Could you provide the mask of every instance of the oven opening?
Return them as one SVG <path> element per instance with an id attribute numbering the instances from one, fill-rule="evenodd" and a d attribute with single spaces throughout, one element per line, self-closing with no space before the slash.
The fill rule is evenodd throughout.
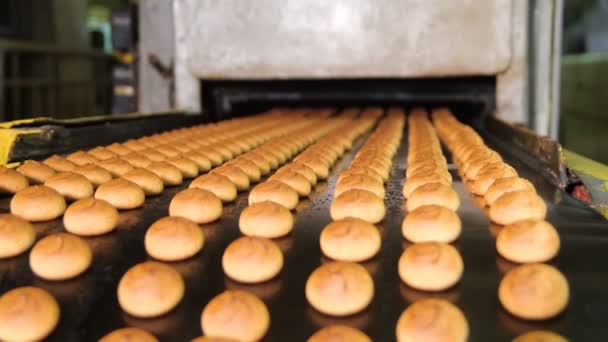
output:
<path id="1" fill-rule="evenodd" d="M 334 107 L 338 109 L 354 106 L 402 106 L 408 108 L 419 106 L 430 108 L 448 106 L 462 120 L 471 121 L 493 113 L 495 108 L 495 77 L 469 77 L 404 79 L 322 79 L 256 80 L 201 80 L 202 108 L 208 120 L 215 121 L 258 113 L 273 107 Z"/>

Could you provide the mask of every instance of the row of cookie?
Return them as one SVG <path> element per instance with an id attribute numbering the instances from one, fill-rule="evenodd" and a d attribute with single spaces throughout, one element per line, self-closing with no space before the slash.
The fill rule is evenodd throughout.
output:
<path id="1" fill-rule="evenodd" d="M 34 273 L 43 278 L 51 280 L 60 280 L 74 277 L 88 269 L 92 260 L 92 254 L 86 242 L 74 235 L 63 233 L 48 235 L 36 243 L 30 254 L 30 264 Z M 34 305 L 43 307 L 39 312 L 24 310 L 23 315 L 33 322 L 26 336 L 45 336 L 53 330 L 59 318 L 58 307 L 52 296 L 43 290 L 30 287 L 26 287 L 10 291 L 4 296 L 0 297 L 0 316 L 3 312 L 12 310 L 14 296 L 28 297 Z M 88 229 L 81 231 L 82 235 L 94 235 L 112 230 L 115 226 L 118 214 L 115 208 L 103 200 L 88 198 L 77 201 L 69 207 L 63 219 L 67 226 L 72 227 L 72 223 L 77 227 L 82 227 L 85 222 Z M 3 215 L 0 219 L 0 227 L 2 231 L 17 237 L 13 240 L 19 242 L 18 251 L 13 243 L 11 254 L 15 255 L 29 248 L 35 240 L 35 231 L 28 222 L 14 215 Z M 146 247 L 150 254 L 161 259 L 172 251 L 179 250 L 184 253 L 178 245 L 167 246 L 163 242 L 162 229 L 156 229 L 162 233 L 147 235 Z M 174 286 L 179 289 L 179 280 L 171 281 L 182 278 L 175 271 L 170 268 L 160 272 L 167 281 L 167 286 Z M 0 326 L 0 334 L 4 337 L 14 336 L 16 332 L 9 323 L 6 327 Z M 150 301 L 147 308 L 152 311 L 157 310 L 165 304 L 157 301 Z M 163 226 L 172 225 L 172 222 L 160 222 L 157 226 Z M 152 262 L 152 266 L 146 266 L 154 268 L 159 264 L 161 269 L 166 265 Z M 189 230 L 201 232 L 199 228 L 195 223 L 191 224 L 197 228 Z M 189 243 L 196 244 L 198 240 L 192 239 Z M 36 189 L 47 189 L 39 185 Z M 186 219 L 181 220 L 191 222 Z"/>
<path id="2" fill-rule="evenodd" d="M 460 203 L 458 195 L 452 188 L 452 178 L 437 135 L 424 109 L 414 109 L 409 114 L 409 127 L 407 164 L 403 194 L 406 199 L 407 212 L 402 224 L 402 236 L 412 243 L 403 251 L 398 263 L 398 272 L 401 280 L 408 286 L 418 290 L 436 292 L 450 288 L 460 281 L 464 268 L 462 257 L 456 248 L 449 244 L 457 239 L 461 232 L 461 221 L 456 211 Z M 468 323 L 462 311 L 454 305 L 442 299 L 427 299 L 414 302 L 406 308 L 399 318 L 396 328 L 397 341 L 415 341 L 426 338 L 454 341 L 467 341 L 469 332 Z M 429 324 L 421 325 L 416 323 L 420 318 Z"/>
<path id="3" fill-rule="evenodd" d="M 335 197 L 330 208 L 331 219 L 337 220 L 349 217 L 358 218 L 371 223 L 377 223 L 383 220 L 386 212 L 384 201 L 384 183 L 388 180 L 392 163 L 392 157 L 399 145 L 404 123 L 404 114 L 400 109 L 394 108 L 388 111 L 387 117 L 382 120 L 374 132 L 360 149 L 347 169 L 341 173 L 338 179 L 335 191 Z"/>
<path id="4" fill-rule="evenodd" d="M 322 253 L 332 260 L 320 266 L 312 272 L 306 283 L 305 292 L 306 297 L 311 306 L 324 314 L 342 317 L 362 311 L 370 304 L 374 294 L 374 282 L 368 271 L 359 263 L 374 257 L 381 248 L 381 236 L 379 230 L 373 223 L 381 221 L 384 215 L 384 210 L 378 211 L 381 206 L 367 207 L 370 198 L 374 204 L 379 203 L 384 209 L 384 182 L 388 179 L 392 162 L 392 158 L 399 144 L 404 124 L 404 112 L 395 108 L 388 111 L 388 116 L 384 118 L 357 154 L 349 167 L 340 174 L 335 190 L 336 199 L 332 205 L 332 222 L 323 229 L 319 239 Z M 372 341 L 369 337 L 359 330 L 345 326 L 335 325 L 323 329 L 311 337 L 308 341 L 323 341 L 328 335 L 348 341 Z M 370 213 L 360 212 L 372 209 L 378 212 Z M 358 206 L 360 210 L 347 210 Z M 337 205 L 345 207 L 333 207 Z"/>
<path id="5" fill-rule="evenodd" d="M 462 178 L 467 187 L 474 195 L 485 196 L 489 209 L 488 213 L 491 220 L 498 224 L 505 225 L 498 234 L 496 247 L 499 254 L 509 260 L 527 264 L 515 267 L 504 276 L 500 283 L 498 292 L 500 301 L 505 309 L 517 317 L 533 320 L 541 320 L 553 317 L 564 310 L 569 300 L 569 287 L 566 279 L 561 272 L 554 267 L 540 262 L 545 262 L 557 255 L 560 243 L 558 232 L 545 220 L 546 208 L 544 201 L 536 192 L 531 183 L 519 177 L 516 171 L 502 159 L 498 153 L 487 146 L 477 132 L 469 126 L 461 123 L 446 109 L 438 109 L 432 115 L 440 136 L 451 151 Z"/>

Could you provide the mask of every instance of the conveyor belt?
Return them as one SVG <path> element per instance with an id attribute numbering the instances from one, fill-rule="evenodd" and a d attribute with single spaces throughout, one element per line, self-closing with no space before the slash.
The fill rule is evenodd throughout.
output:
<path id="1" fill-rule="evenodd" d="M 598 213 L 574 200 L 509 154 L 504 154 L 505 159 L 534 184 L 549 206 L 548 220 L 556 226 L 562 236 L 562 248 L 558 257 L 552 262 L 567 276 L 571 289 L 571 302 L 565 312 L 556 318 L 546 322 L 532 323 L 516 319 L 501 309 L 497 296 L 498 284 L 504 271 L 513 265 L 497 257 L 489 222 L 455 175 L 455 187 L 461 197 L 462 204 L 458 212 L 463 222 L 463 234 L 455 244 L 463 256 L 465 267 L 463 279 L 455 288 L 434 295 L 414 290 L 402 284 L 397 273 L 397 262 L 406 244 L 401 236 L 400 227 L 404 215 L 401 191 L 404 176 L 407 135 L 405 133 L 394 161 L 392 174 L 386 188 L 387 217 L 379 226 L 383 239 L 383 245 L 378 256 L 364 264 L 373 276 L 376 288 L 373 302 L 365 312 L 346 318 L 334 318 L 318 313 L 307 304 L 304 294 L 306 277 L 324 260 L 317 242 L 322 228 L 330 222 L 329 209 L 337 176 L 350 162 L 363 139 L 334 166 L 329 181 L 318 183 L 309 200 L 302 200 L 297 209 L 296 227 L 291 235 L 277 241 L 285 255 L 285 267 L 277 278 L 261 285 L 242 285 L 227 279 L 221 270 L 221 256 L 225 247 L 239 235 L 238 224 L 239 213 L 247 204 L 247 193 L 241 193 L 237 201 L 224 207 L 224 214 L 219 222 L 203 226 L 206 242 L 202 252 L 189 260 L 171 264 L 184 276 L 187 288 L 185 297 L 176 309 L 163 317 L 152 319 L 137 319 L 126 314 L 119 308 L 116 298 L 116 288 L 119 279 L 129 267 L 148 258 L 144 250 L 143 239 L 145 231 L 151 223 L 167 214 L 168 203 L 175 193 L 188 186 L 169 188 L 160 196 L 147 199 L 143 209 L 121 212 L 118 230 L 105 236 L 86 239 L 94 250 L 93 268 L 74 280 L 58 282 L 44 281 L 34 276 L 29 269 L 27 253 L 16 258 L 0 261 L 1 293 L 14 287 L 32 284 L 48 290 L 60 301 L 62 311 L 60 325 L 50 337 L 50 341 L 93 341 L 111 330 L 126 326 L 136 326 L 151 332 L 164 341 L 184 341 L 201 335 L 200 315 L 205 304 L 214 296 L 226 288 L 241 288 L 253 292 L 266 302 L 271 314 L 271 328 L 264 341 L 303 341 L 321 327 L 330 324 L 346 324 L 360 328 L 376 341 L 391 341 L 395 339 L 394 328 L 399 315 L 412 301 L 430 296 L 437 296 L 452 301 L 464 311 L 471 329 L 471 341 L 508 341 L 518 334 L 535 329 L 550 329 L 576 341 L 608 341 L 608 290 L 608 223 Z M 61 221 L 35 224 L 39 237 L 62 230 Z M 8 199 L 0 200 L 0 209 L 8 212 Z M 502 153 L 508 150 L 500 146 L 490 146 Z"/>

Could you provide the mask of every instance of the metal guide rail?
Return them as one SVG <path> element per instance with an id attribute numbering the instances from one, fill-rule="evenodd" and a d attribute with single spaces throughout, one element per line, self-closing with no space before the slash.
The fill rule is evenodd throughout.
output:
<path id="1" fill-rule="evenodd" d="M 310 273 L 324 261 L 318 241 L 321 230 L 330 222 L 329 208 L 338 174 L 347 166 L 366 138 L 360 139 L 352 150 L 337 163 L 327 181 L 318 183 L 309 199 L 301 201 L 296 210 L 296 225 L 292 234 L 277 241 L 285 256 L 284 268 L 276 279 L 257 285 L 238 284 L 224 276 L 221 266 L 221 257 L 226 246 L 239 235 L 238 216 L 247 205 L 247 192 L 241 193 L 235 202 L 224 206 L 224 214 L 218 222 L 202 226 L 207 241 L 201 253 L 186 261 L 171 263 L 185 278 L 186 294 L 176 309 L 159 318 L 141 319 L 130 316 L 120 309 L 116 297 L 117 282 L 128 268 L 149 258 L 144 249 L 143 239 L 146 229 L 157 219 L 167 215 L 168 204 L 174 194 L 187 186 L 189 181 L 178 187 L 167 188 L 161 196 L 148 198 L 141 209 L 121 212 L 119 228 L 111 234 L 86 239 L 94 253 L 93 265 L 86 273 L 72 280 L 56 282 L 45 281 L 33 275 L 28 264 L 28 252 L 12 259 L 0 260 L 0 294 L 19 286 L 34 285 L 47 290 L 55 296 L 61 305 L 61 322 L 48 341 L 94 341 L 112 330 L 126 326 L 141 327 L 164 341 L 185 341 L 201 335 L 200 316 L 203 308 L 210 299 L 225 289 L 242 289 L 252 292 L 267 304 L 271 317 L 271 327 L 263 341 L 303 341 L 321 327 L 331 324 L 344 324 L 359 328 L 376 341 L 395 341 L 395 326 L 400 313 L 413 301 L 434 296 L 449 300 L 462 309 L 470 325 L 470 341 L 508 341 L 517 335 L 531 330 L 546 329 L 559 333 L 574 341 L 608 341 L 608 290 L 608 223 L 596 212 L 571 198 L 557 186 L 545 180 L 539 171 L 529 167 L 511 154 L 512 146 L 490 143 L 521 176 L 530 180 L 548 204 L 548 219 L 561 234 L 562 246 L 558 257 L 549 263 L 556 265 L 568 279 L 571 291 L 570 304 L 564 313 L 549 321 L 527 322 L 509 315 L 499 304 L 497 294 L 499 282 L 504 272 L 514 266 L 496 255 L 491 224 L 453 171 L 455 189 L 459 192 L 461 203 L 458 213 L 463 223 L 463 234 L 454 244 L 463 257 L 465 268 L 463 278 L 454 288 L 435 294 L 418 291 L 408 287 L 399 280 L 397 263 L 406 243 L 401 236 L 401 223 L 404 217 L 403 198 L 401 192 L 406 164 L 407 134 L 403 135 L 400 147 L 394 159 L 391 176 L 386 186 L 387 217 L 378 226 L 382 236 L 382 246 L 378 256 L 362 264 L 370 271 L 375 283 L 375 292 L 372 304 L 364 312 L 345 318 L 334 318 L 318 313 L 306 301 L 303 288 Z M 35 224 L 39 238 L 63 229 L 61 220 Z M 8 212 L 9 198 L 0 200 L 0 210 Z"/>

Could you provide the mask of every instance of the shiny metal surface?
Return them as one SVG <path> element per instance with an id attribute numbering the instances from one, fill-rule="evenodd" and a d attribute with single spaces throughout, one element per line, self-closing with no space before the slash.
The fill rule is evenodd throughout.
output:
<path id="1" fill-rule="evenodd" d="M 297 209 L 296 227 L 292 235 L 277 241 L 285 255 L 285 267 L 277 278 L 261 285 L 242 285 L 227 279 L 221 270 L 221 255 L 227 244 L 239 235 L 237 223 L 240 211 L 247 205 L 247 193 L 241 194 L 236 203 L 225 206 L 223 216 L 219 222 L 202 226 L 207 240 L 202 252 L 189 260 L 171 264 L 184 276 L 187 288 L 185 297 L 176 309 L 163 317 L 152 319 L 138 319 L 121 312 L 116 299 L 116 286 L 121 275 L 132 265 L 147 259 L 143 244 L 144 231 L 156 219 L 166 215 L 169 199 L 184 186 L 169 189 L 161 196 L 148 199 L 143 209 L 121 212 L 119 230 L 108 235 L 87 239 L 94 251 L 94 263 L 90 270 L 74 280 L 62 282 L 48 282 L 37 278 L 29 271 L 27 254 L 8 260 L 0 260 L 0 292 L 22 285 L 33 284 L 48 290 L 60 300 L 62 312 L 61 324 L 48 340 L 55 341 L 93 341 L 113 329 L 125 326 L 135 326 L 148 330 L 164 341 L 185 341 L 201 334 L 200 315 L 205 304 L 215 295 L 227 288 L 241 288 L 252 292 L 265 301 L 271 313 L 271 329 L 263 341 L 304 341 L 316 330 L 329 324 L 347 324 L 362 329 L 376 341 L 393 341 L 395 324 L 400 313 L 413 301 L 432 295 L 403 286 L 397 274 L 397 261 L 407 243 L 401 237 L 400 226 L 404 215 L 401 188 L 404 173 L 407 135 L 404 135 L 402 144 L 395 158 L 391 177 L 387 185 L 387 217 L 379 226 L 383 239 L 380 255 L 364 264 L 374 278 L 376 291 L 372 305 L 363 312 L 347 318 L 333 318 L 318 313 L 307 304 L 304 294 L 305 281 L 312 270 L 325 260 L 320 251 L 318 240 L 322 228 L 330 222 L 329 207 L 337 175 L 352 160 L 353 152 L 348 153 L 336 166 L 327 182 L 319 183 L 309 199 L 301 202 Z M 531 323 L 516 319 L 501 309 L 497 296 L 498 284 L 503 273 L 514 265 L 499 258 L 495 251 L 493 234 L 495 230 L 459 181 L 455 185 L 461 196 L 462 205 L 458 212 L 463 221 L 463 234 L 455 244 L 463 257 L 465 265 L 464 278 L 455 288 L 434 295 L 452 301 L 464 311 L 471 328 L 471 341 L 508 341 L 518 334 L 535 329 L 548 329 L 560 333 L 574 341 L 608 341 L 608 327 L 605 323 L 608 312 L 608 262 L 608 223 L 595 211 L 578 203 L 549 183 L 536 171 L 515 159 L 508 153 L 508 146 L 494 146 L 525 177 L 531 180 L 549 205 L 549 219 L 561 233 L 562 251 L 553 262 L 566 276 L 571 286 L 571 302 L 565 312 L 556 318 L 545 322 Z M 35 225 L 40 237 L 63 229 L 59 221 Z M 0 203 L 3 211 L 7 211 L 8 199 Z"/>

